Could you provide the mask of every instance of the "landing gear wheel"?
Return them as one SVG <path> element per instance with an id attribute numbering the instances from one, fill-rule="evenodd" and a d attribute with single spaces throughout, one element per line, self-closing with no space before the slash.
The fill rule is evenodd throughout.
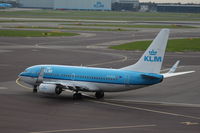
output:
<path id="1" fill-rule="evenodd" d="M 82 99 L 82 94 L 80 93 L 74 93 L 73 98 L 75 100 Z"/>
<path id="2" fill-rule="evenodd" d="M 60 87 L 56 87 L 55 92 L 57 95 L 61 94 L 62 92 L 62 88 Z"/>
<path id="3" fill-rule="evenodd" d="M 104 97 L 104 92 L 102 91 L 97 92 L 95 93 L 95 97 L 98 99 L 100 99 Z"/>
<path id="4" fill-rule="evenodd" d="M 35 85 L 34 84 L 33 93 L 37 93 L 37 86 Z"/>

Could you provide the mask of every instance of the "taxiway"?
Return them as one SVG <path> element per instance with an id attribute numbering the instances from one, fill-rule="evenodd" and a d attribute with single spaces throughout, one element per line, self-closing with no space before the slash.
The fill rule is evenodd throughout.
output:
<path id="1" fill-rule="evenodd" d="M 115 45 L 122 42 L 126 42 L 135 40 L 152 39 L 155 37 L 159 29 L 142 29 L 138 31 L 114 32 L 90 32 L 72 31 L 74 32 L 83 33 L 79 36 L 69 37 L 52 37 L 44 38 L 36 37 L 32 38 L 28 37 L 23 38 L 13 37 L 1 37 L 0 48 L 0 68 L 1 72 L 0 81 L 0 128 L 1 132 L 10 133 L 25 133 L 29 132 L 36 133 L 66 133 L 70 132 L 83 133 L 89 132 L 98 133 L 119 133 L 123 132 L 128 133 L 136 132 L 145 133 L 154 133 L 158 132 L 167 133 L 199 133 L 200 129 L 200 84 L 199 80 L 200 70 L 200 52 L 190 52 L 166 53 L 164 65 L 162 69 L 166 69 L 173 65 L 176 60 L 182 60 L 178 71 L 193 70 L 197 72 L 189 74 L 166 79 L 163 83 L 153 86 L 133 91 L 117 93 L 106 93 L 104 100 L 97 100 L 93 98 L 93 94 L 88 94 L 81 100 L 73 100 L 71 92 L 65 92 L 57 97 L 33 94 L 31 90 L 17 85 L 15 82 L 19 73 L 29 66 L 39 64 L 53 64 L 78 65 L 100 67 L 118 68 L 135 63 L 142 54 L 140 51 L 118 51 L 105 48 L 110 45 Z M 187 30 L 181 29 L 171 30 L 170 38 L 199 37 L 200 29 L 193 29 Z"/>

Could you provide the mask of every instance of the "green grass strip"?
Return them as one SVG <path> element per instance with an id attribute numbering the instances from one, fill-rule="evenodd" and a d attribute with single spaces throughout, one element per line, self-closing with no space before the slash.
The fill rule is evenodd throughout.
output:
<path id="1" fill-rule="evenodd" d="M 1 17 L 5 17 L 32 18 L 52 18 L 57 19 L 55 18 L 77 19 L 81 19 L 88 20 L 86 19 L 101 20 L 123 20 L 142 21 L 182 21 L 180 20 L 189 21 L 199 21 L 200 19 L 200 14 L 196 13 L 168 13 L 148 12 L 135 12 L 129 11 L 125 12 L 111 11 L 72 11 L 66 10 L 68 11 L 52 10 L 35 10 L 33 11 L 1 11 L 0 14 Z"/>
<path id="2" fill-rule="evenodd" d="M 26 29 L 24 28 L 33 29 L 58 29 L 69 30 L 73 30 L 88 31 L 131 31 L 129 30 L 128 30 L 120 28 L 114 28 L 116 29 L 112 28 L 114 29 L 110 28 L 112 29 L 106 28 L 88 28 L 74 27 L 61 27 L 63 26 L 57 27 L 46 27 L 32 26 L 33 27 L 29 26 L 16 26 L 14 27 L 6 27 L 9 28 L 20 28 L 24 29 L 22 28 Z"/>
<path id="3" fill-rule="evenodd" d="M 200 51 L 200 38 L 190 38 L 186 39 L 178 39 L 170 40 L 168 41 L 167 50 L 169 52 L 176 52 L 193 51 Z M 151 43 L 151 41 L 137 41 L 139 42 L 134 42 L 123 44 L 116 46 L 111 46 L 110 48 L 118 50 L 139 50 L 143 51 L 146 50 Z"/>
<path id="4" fill-rule="evenodd" d="M 0 30 L 0 36 L 9 37 L 44 37 L 59 36 L 74 36 L 79 34 L 74 33 L 70 33 L 57 31 L 50 31 L 52 32 L 44 31 L 32 31 L 28 30 L 30 31 L 26 30 Z"/>

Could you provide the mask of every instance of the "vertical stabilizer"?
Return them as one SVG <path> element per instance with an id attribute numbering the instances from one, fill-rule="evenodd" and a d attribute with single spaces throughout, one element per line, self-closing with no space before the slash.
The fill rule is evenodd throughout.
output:
<path id="1" fill-rule="evenodd" d="M 120 69 L 126 70 L 137 71 L 141 72 L 154 73 L 160 73 L 161 67 L 163 62 L 165 51 L 166 48 L 169 35 L 169 29 L 162 29 L 145 52 L 143 55 L 136 64 L 132 65 L 122 68 Z"/>

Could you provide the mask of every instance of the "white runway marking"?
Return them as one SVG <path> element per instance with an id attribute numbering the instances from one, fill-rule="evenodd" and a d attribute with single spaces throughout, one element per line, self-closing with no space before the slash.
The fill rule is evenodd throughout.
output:
<path id="1" fill-rule="evenodd" d="M 80 131 L 78 132 L 83 131 L 88 131 L 101 130 L 105 130 L 120 129 L 135 128 L 141 128 L 150 127 L 154 127 L 157 125 L 153 124 L 151 125 L 142 125 L 128 126 L 120 126 L 106 127 L 92 128 L 88 128 L 74 129 L 70 129 L 56 130 L 43 131 L 35 132 L 30 132 L 33 133 L 50 133 L 65 132 L 76 132 Z"/>
<path id="2" fill-rule="evenodd" d="M 193 125 L 199 125 L 199 123 L 195 122 L 182 122 L 180 123 L 188 126 Z"/>
<path id="3" fill-rule="evenodd" d="M 149 104 L 153 105 L 151 104 L 157 105 L 168 106 L 172 106 L 187 107 L 200 107 L 200 104 L 196 104 L 182 103 L 178 103 L 164 102 L 149 101 L 135 100 L 121 99 L 105 99 L 108 100 L 122 102 L 133 102 L 143 104 L 147 104 L 151 105 Z"/>
<path id="4" fill-rule="evenodd" d="M 88 67 L 92 67 L 102 65 L 115 63 L 120 62 L 124 62 L 128 60 L 128 57 L 120 54 L 110 53 L 100 52 L 99 54 L 111 56 L 114 56 L 120 58 L 120 59 L 113 60 L 109 61 L 103 62 L 92 64 L 85 65 Z M 95 52 L 86 50 L 82 51 L 84 50 L 72 50 L 76 52 L 89 53 L 97 53 Z"/>
<path id="5" fill-rule="evenodd" d="M 165 68 L 167 69 L 162 69 L 161 72 L 169 71 L 171 68 Z M 186 66 L 179 66 L 178 65 L 177 70 L 184 67 Z"/>
<path id="6" fill-rule="evenodd" d="M 112 103 L 104 101 L 99 101 L 91 100 L 87 100 L 89 101 L 100 104 L 111 105 L 113 106 L 125 108 L 139 110 L 149 112 L 160 114 L 174 116 L 178 117 L 189 118 L 193 119 L 200 120 L 200 117 L 193 116 L 180 114 L 168 112 L 156 110 L 144 108 L 137 107 L 133 106 L 129 106 L 120 104 Z"/>
<path id="7" fill-rule="evenodd" d="M 1 90 L 9 89 L 7 87 L 0 87 L 0 91 Z"/>
<path id="8" fill-rule="evenodd" d="M 124 62 L 129 58 L 126 56 L 120 55 L 124 58 L 122 59 L 111 61 L 99 63 L 88 65 L 86 66 L 91 67 L 102 65 L 115 63 L 120 62 Z"/>

